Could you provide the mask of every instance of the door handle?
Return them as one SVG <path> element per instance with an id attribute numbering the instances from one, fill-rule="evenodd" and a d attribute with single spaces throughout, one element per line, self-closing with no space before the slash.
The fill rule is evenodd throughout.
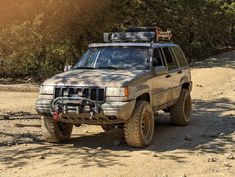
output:
<path id="1" fill-rule="evenodd" d="M 181 70 L 176 73 L 181 74 L 184 72 Z"/>
<path id="2" fill-rule="evenodd" d="M 166 78 L 170 78 L 172 76 L 170 75 L 166 75 Z"/>

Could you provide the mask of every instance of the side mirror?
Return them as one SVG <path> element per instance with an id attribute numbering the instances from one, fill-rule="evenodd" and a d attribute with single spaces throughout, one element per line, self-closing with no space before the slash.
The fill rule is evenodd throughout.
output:
<path id="1" fill-rule="evenodd" d="M 192 59 L 188 57 L 187 60 L 188 64 L 191 65 L 192 61 Z"/>
<path id="2" fill-rule="evenodd" d="M 165 66 L 156 66 L 154 69 L 156 75 L 166 74 L 167 72 L 167 70 Z"/>
<path id="3" fill-rule="evenodd" d="M 64 72 L 71 70 L 72 66 L 73 65 L 68 65 L 64 67 Z"/>

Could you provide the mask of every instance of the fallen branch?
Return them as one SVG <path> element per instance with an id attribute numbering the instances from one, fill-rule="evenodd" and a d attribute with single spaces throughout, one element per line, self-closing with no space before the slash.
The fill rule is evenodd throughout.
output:
<path id="1" fill-rule="evenodd" d="M 33 114 L 31 115 L 18 115 L 20 116 L 15 115 L 11 116 L 12 115 L 0 115 L 0 120 L 23 120 L 32 119 L 30 120 L 36 119 L 40 119 L 40 115 Z"/>
<path id="2" fill-rule="evenodd" d="M 17 127 L 23 128 L 26 127 L 34 127 L 39 128 L 42 126 L 39 124 L 27 124 L 15 123 L 14 126 Z"/>

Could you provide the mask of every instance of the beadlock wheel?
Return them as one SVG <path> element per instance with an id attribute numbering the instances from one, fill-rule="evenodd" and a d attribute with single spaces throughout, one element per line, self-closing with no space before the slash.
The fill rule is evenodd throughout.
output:
<path id="1" fill-rule="evenodd" d="M 192 103 L 190 94 L 189 90 L 185 89 L 182 89 L 180 96 L 176 104 L 171 107 L 170 110 L 171 120 L 174 125 L 185 126 L 189 124 L 191 117 L 192 107 Z"/>
<path id="2" fill-rule="evenodd" d="M 145 147 L 151 144 L 153 138 L 154 130 L 154 116 L 152 108 L 150 104 L 146 101 L 137 101 L 135 108 L 129 121 L 124 125 L 124 129 L 125 137 L 127 144 L 132 147 Z"/>

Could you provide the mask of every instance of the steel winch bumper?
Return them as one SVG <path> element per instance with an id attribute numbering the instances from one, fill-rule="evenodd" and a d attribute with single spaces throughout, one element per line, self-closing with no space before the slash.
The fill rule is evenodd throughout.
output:
<path id="1" fill-rule="evenodd" d="M 102 104 L 86 98 L 82 97 L 59 97 L 51 101 L 39 100 L 38 99 L 36 104 L 36 108 L 39 114 L 44 115 L 49 115 L 53 116 L 54 120 L 58 121 L 63 122 L 78 124 L 92 124 L 96 125 L 105 124 L 109 124 L 122 123 L 128 120 L 131 115 L 135 105 L 135 101 L 134 100 L 126 102 L 106 102 Z M 51 107 L 50 109 L 42 109 L 45 108 Z M 50 102 L 50 106 L 48 105 Z M 49 110 L 51 111 L 48 113 Z"/>
<path id="2" fill-rule="evenodd" d="M 52 113 L 54 120 L 58 120 L 58 122 L 61 118 L 76 117 L 74 118 L 87 119 L 97 119 L 101 118 L 101 120 L 104 116 L 104 114 L 102 108 L 94 101 L 86 98 L 80 97 L 59 97 L 52 101 Z"/>

